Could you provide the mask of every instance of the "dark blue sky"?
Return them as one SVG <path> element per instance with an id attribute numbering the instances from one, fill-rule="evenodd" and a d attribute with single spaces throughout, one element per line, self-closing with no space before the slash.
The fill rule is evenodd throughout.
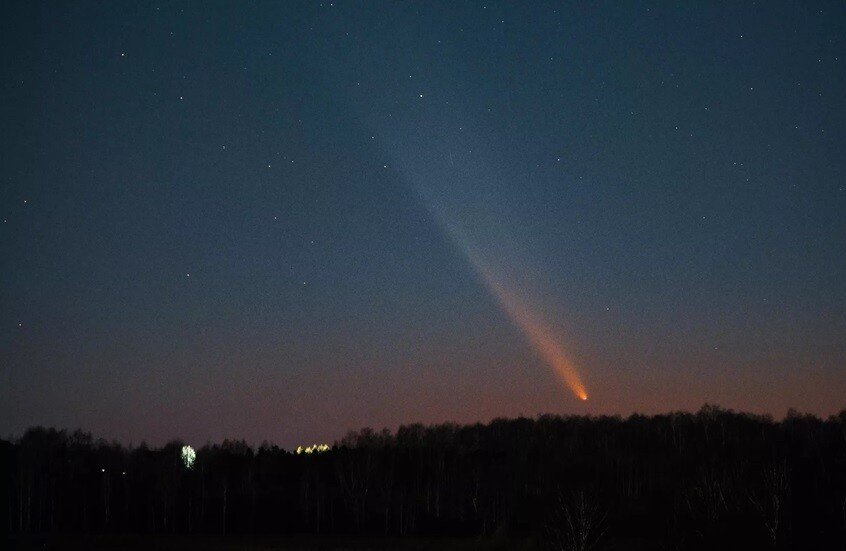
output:
<path id="1" fill-rule="evenodd" d="M 696 409 L 706 402 L 782 416 L 789 407 L 826 415 L 846 407 L 846 36 L 846 6 L 842 2 L 800 3 L 287 3 L 5 3 L 0 10 L 0 183 L 0 434 L 17 434 L 33 423 L 82 428 L 127 441 L 235 437 L 289 444 L 334 439 L 351 428 L 542 413 L 622 413 Z M 588 388 L 591 400 L 576 401 L 481 276 L 475 257 L 544 321 Z"/>

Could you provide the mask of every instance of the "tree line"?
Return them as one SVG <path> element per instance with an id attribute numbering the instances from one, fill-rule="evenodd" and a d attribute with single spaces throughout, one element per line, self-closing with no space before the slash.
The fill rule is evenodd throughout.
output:
<path id="1" fill-rule="evenodd" d="M 683 549 L 846 549 L 846 410 L 825 420 L 791 411 L 783 421 L 707 406 L 695 413 L 680 412 L 653 416 L 540 416 L 536 418 L 498 419 L 486 424 L 405 425 L 394 431 L 364 429 L 351 433 L 327 449 L 285 450 L 266 442 L 256 449 L 239 440 L 199 447 L 189 466 L 180 440 L 159 447 L 131 447 L 92 438 L 88 433 L 37 427 L 11 440 L 0 440 L 0 464 L 7 466 L 1 508 L 9 534 L 48 533 L 316 534 L 416 536 L 421 535 L 487 535 L 503 530 L 516 534 L 531 534 L 552 548 L 580 550 L 614 548 L 616 542 L 640 542 L 646 548 Z"/>

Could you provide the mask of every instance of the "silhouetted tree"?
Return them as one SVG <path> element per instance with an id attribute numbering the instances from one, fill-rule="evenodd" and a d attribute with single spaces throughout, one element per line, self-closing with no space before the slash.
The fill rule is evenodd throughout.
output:
<path id="1" fill-rule="evenodd" d="M 681 549 L 756 549 L 768 547 L 803 549 L 846 549 L 846 410 L 825 420 L 791 411 L 783 421 L 707 406 L 695 413 L 621 417 L 542 416 L 535 419 L 496 419 L 487 424 L 405 425 L 395 432 L 366 429 L 350 433 L 331 448 L 298 455 L 264 442 L 257 451 L 243 442 L 231 441 L 199 448 L 192 469 L 181 462 L 181 441 L 171 442 L 160 448 L 124 447 L 77 432 L 35 427 L 13 441 L 0 441 L 6 483 L 0 486 L 5 529 L 11 534 L 79 532 L 136 532 L 246 534 L 324 533 L 370 535 L 536 533 L 561 549 L 611 548 L 627 541 L 649 542 L 647 546 Z"/>

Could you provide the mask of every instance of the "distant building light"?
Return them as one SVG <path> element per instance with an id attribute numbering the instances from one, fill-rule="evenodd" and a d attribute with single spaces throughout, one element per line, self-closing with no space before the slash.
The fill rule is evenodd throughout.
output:
<path id="1" fill-rule="evenodd" d="M 316 444 L 306 447 L 298 446 L 295 453 L 299 455 L 304 454 L 310 455 L 316 453 L 322 453 L 326 452 L 330 450 L 330 446 L 326 444 Z"/>
<path id="2" fill-rule="evenodd" d="M 188 469 L 191 469 L 196 459 L 196 451 L 190 446 L 186 445 L 181 448 L 181 458 L 185 467 Z"/>

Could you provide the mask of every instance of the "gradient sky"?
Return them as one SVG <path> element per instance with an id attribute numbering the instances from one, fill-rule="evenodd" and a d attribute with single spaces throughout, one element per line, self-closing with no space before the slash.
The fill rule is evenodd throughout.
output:
<path id="1" fill-rule="evenodd" d="M 35 424 L 82 429 L 126 442 L 242 438 L 288 445 L 333 440 L 352 428 L 552 413 L 618 413 L 696 410 L 705 402 L 782 417 L 789 407 L 826 416 L 846 405 L 846 3 L 682 3 L 314 2 L 10 2 L 0 6 L 0 435 L 14 435 Z M 506 301 L 518 300 L 574 365 L 591 398 L 581 402 L 566 388 Z"/>

